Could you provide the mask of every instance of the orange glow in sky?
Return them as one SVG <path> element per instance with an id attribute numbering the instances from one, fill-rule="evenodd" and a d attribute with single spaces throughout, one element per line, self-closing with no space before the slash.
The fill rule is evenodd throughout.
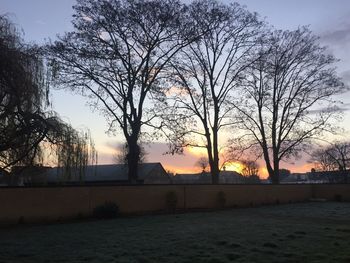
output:
<path id="1" fill-rule="evenodd" d="M 193 147 L 187 147 L 184 151 L 184 155 L 165 155 L 163 154 L 167 149 L 164 143 L 161 149 L 147 148 L 146 162 L 160 162 L 166 170 L 175 174 L 187 174 L 200 173 L 202 170 L 196 163 L 200 157 L 207 157 L 207 152 L 205 148 Z M 108 164 L 115 163 L 115 159 L 116 149 L 103 143 L 102 145 L 98 145 L 97 149 L 99 154 L 99 159 L 98 164 Z M 279 168 L 289 169 L 293 173 L 302 173 L 310 171 L 313 166 L 313 163 L 300 163 L 292 164 L 283 162 Z M 235 161 L 225 164 L 225 170 L 230 171 L 235 171 L 241 174 L 244 167 L 239 161 Z M 265 166 L 265 162 L 262 160 L 258 161 L 259 167 L 259 177 L 263 179 L 268 178 L 268 172 Z M 206 171 L 210 171 L 208 167 Z"/>
<path id="2" fill-rule="evenodd" d="M 191 154 L 196 156 L 201 157 L 203 156 L 204 158 L 207 154 L 207 152 L 206 148 L 198 147 L 187 147 L 187 151 Z"/>
<path id="3" fill-rule="evenodd" d="M 230 171 L 234 171 L 240 173 L 242 173 L 242 171 L 244 168 L 244 166 L 239 162 L 229 162 L 225 164 L 225 170 Z"/>
<path id="4" fill-rule="evenodd" d="M 247 5 L 250 11 L 257 11 L 270 24 L 280 29 L 287 30 L 292 30 L 304 25 L 310 25 L 310 29 L 322 38 L 319 40 L 322 46 L 329 46 L 331 52 L 339 61 L 336 66 L 338 72 L 343 79 L 346 85 L 350 85 L 350 73 L 349 69 L 350 61 L 350 42 L 344 33 L 341 38 L 336 32 L 349 32 L 349 19 L 350 1 L 341 0 L 327 1 L 303 1 L 303 8 L 300 8 L 300 4 L 294 4 L 298 1 L 275 1 L 241 0 L 242 4 Z M 0 0 L 1 12 L 11 14 L 19 28 L 23 28 L 25 41 L 45 44 L 48 39 L 56 40 L 57 35 L 61 35 L 73 29 L 71 22 L 73 11 L 72 5 L 76 0 L 54 1 L 47 1 L 43 0 L 29 1 Z M 89 98 L 82 96 L 77 93 L 72 93 L 65 89 L 53 89 L 51 95 L 53 108 L 64 121 L 71 123 L 74 128 L 89 128 L 95 141 L 98 154 L 98 164 L 111 164 L 115 162 L 113 157 L 117 150 L 111 146 L 108 142 L 114 142 L 124 143 L 124 138 L 120 131 L 114 135 L 107 133 L 109 126 L 103 115 L 96 110 L 91 111 Z M 191 148 L 185 149 L 185 155 L 176 155 L 172 156 L 162 154 L 167 150 L 165 142 L 158 142 L 158 146 L 149 149 L 146 158 L 146 162 L 160 162 L 168 170 L 180 173 L 193 173 L 200 172 L 200 168 L 196 167 L 196 161 L 201 157 L 207 157 L 206 148 Z M 287 163 L 281 163 L 280 168 L 288 169 L 295 173 L 309 172 L 314 165 L 307 162 L 307 155 L 304 159 L 296 160 L 295 164 Z M 347 139 L 350 128 L 350 111 L 345 110 L 344 119 L 339 125 L 346 129 L 341 134 L 342 138 Z M 265 179 L 268 175 L 264 161 L 259 160 L 259 176 Z M 350 104 L 350 98 L 349 93 L 344 93 L 340 98 L 346 105 Z M 234 163 L 226 167 L 227 170 L 241 171 L 242 167 Z M 172 87 L 170 92 L 181 92 L 177 87 Z M 225 139 L 226 135 L 219 137 Z M 274 3 L 269 5 L 267 2 Z M 287 6 L 288 12 L 285 12 Z"/>

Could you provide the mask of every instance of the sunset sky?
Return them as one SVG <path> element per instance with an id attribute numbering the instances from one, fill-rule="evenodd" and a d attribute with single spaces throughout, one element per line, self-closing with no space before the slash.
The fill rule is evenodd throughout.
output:
<path id="1" fill-rule="evenodd" d="M 255 11 L 277 29 L 294 29 L 302 25 L 309 25 L 313 32 L 320 37 L 321 44 L 328 46 L 330 52 L 340 60 L 337 66 L 339 74 L 346 84 L 350 85 L 350 1 L 346 0 L 295 0 L 291 1 L 281 0 L 239 0 L 239 4 L 246 5 L 250 11 Z M 74 0 L 0 0 L 0 14 L 8 14 L 11 20 L 25 32 L 24 40 L 41 44 L 50 39 L 54 40 L 57 35 L 73 29 L 70 22 L 73 13 L 72 6 L 75 2 Z M 112 136 L 106 135 L 107 124 L 104 118 L 97 112 L 92 112 L 87 104 L 87 100 L 79 95 L 61 90 L 54 90 L 52 94 L 53 107 L 64 120 L 70 123 L 76 128 L 89 128 L 95 141 L 99 155 L 99 164 L 113 163 L 113 156 L 117 145 L 123 142 L 123 136 L 119 134 Z M 180 173 L 190 173 L 198 170 L 195 166 L 196 160 L 205 154 L 203 150 L 187 149 L 184 156 L 171 156 L 162 154 L 168 149 L 164 142 L 160 141 L 145 147 L 148 153 L 147 162 L 161 162 L 167 169 Z M 290 169 L 294 172 L 310 171 L 311 166 L 307 162 L 307 157 L 292 163 L 282 163 L 282 167 Z M 346 131 L 350 130 L 350 93 L 343 95 L 345 115 L 342 125 Z M 339 138 L 344 140 L 348 133 L 344 132 Z"/>

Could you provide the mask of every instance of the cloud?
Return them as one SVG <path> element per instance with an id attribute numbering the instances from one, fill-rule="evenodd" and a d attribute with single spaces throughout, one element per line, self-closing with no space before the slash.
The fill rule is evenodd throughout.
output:
<path id="1" fill-rule="evenodd" d="M 350 39 L 350 25 L 349 25 L 345 28 L 332 31 L 325 32 L 322 36 L 321 34 L 321 40 L 329 44 L 336 45 L 340 46 L 347 45 Z"/>
<path id="2" fill-rule="evenodd" d="M 337 113 L 346 112 L 350 110 L 350 103 L 343 103 L 339 105 L 334 107 L 321 108 L 317 109 L 309 110 L 309 113 L 312 114 L 329 113 Z"/>
<path id="3" fill-rule="evenodd" d="M 329 22 L 323 27 L 324 29 L 323 33 L 321 33 L 320 38 L 321 36 L 321 41 L 331 45 L 334 46 L 340 47 L 341 46 L 347 46 L 349 45 L 350 35 L 350 23 L 348 18 L 350 14 L 350 13 L 348 14 L 338 18 L 334 23 L 329 23 Z"/>
<path id="4" fill-rule="evenodd" d="M 124 143 L 119 141 L 113 140 L 109 140 L 105 142 L 104 145 L 105 147 L 110 149 L 111 150 L 115 151 L 120 148 L 124 145 Z"/>
<path id="5" fill-rule="evenodd" d="M 175 155 L 165 154 L 168 150 L 168 145 L 164 142 L 157 142 L 149 144 L 145 147 L 147 154 L 146 158 L 148 162 L 161 162 L 164 166 L 169 167 L 173 170 L 177 170 L 183 172 L 187 171 L 189 173 L 193 172 L 193 170 L 198 170 L 198 168 L 194 166 L 198 159 L 198 155 L 192 152 L 185 149 L 184 154 L 180 155 Z"/>
<path id="6" fill-rule="evenodd" d="M 113 159 L 113 155 L 111 154 L 98 151 L 98 165 L 109 164 L 115 163 L 115 161 Z"/>
<path id="7" fill-rule="evenodd" d="M 344 82 L 345 83 L 350 86 L 350 70 L 349 70 L 342 72 L 340 75 L 340 76 Z"/>
<path id="8" fill-rule="evenodd" d="M 36 20 L 35 23 L 39 25 L 46 25 L 46 22 L 42 20 Z"/>

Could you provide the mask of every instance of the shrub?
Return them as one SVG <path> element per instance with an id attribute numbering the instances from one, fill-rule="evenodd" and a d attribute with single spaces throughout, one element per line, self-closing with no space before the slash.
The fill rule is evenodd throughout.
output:
<path id="1" fill-rule="evenodd" d="M 226 194 L 222 191 L 221 191 L 217 193 L 217 204 L 219 208 L 224 208 L 226 203 Z"/>
<path id="2" fill-rule="evenodd" d="M 115 203 L 111 202 L 105 202 L 104 204 L 96 206 L 93 211 L 93 217 L 100 219 L 115 218 L 119 215 L 119 208 Z"/>
<path id="3" fill-rule="evenodd" d="M 166 205 L 167 209 L 169 209 L 171 211 L 175 211 L 176 209 L 177 204 L 178 200 L 176 192 L 172 191 L 168 191 L 170 192 L 167 192 L 166 197 Z"/>
<path id="4" fill-rule="evenodd" d="M 338 194 L 337 193 L 334 197 L 334 200 L 337 202 L 342 202 L 343 200 L 343 199 L 342 195 Z"/>

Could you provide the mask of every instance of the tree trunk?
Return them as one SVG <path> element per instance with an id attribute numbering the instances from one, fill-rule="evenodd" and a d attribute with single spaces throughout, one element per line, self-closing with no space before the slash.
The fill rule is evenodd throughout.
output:
<path id="1" fill-rule="evenodd" d="M 218 165 L 215 165 L 214 162 L 212 167 L 211 165 L 211 172 L 212 180 L 212 184 L 219 184 L 219 173 L 220 173 Z"/>
<path id="2" fill-rule="evenodd" d="M 212 132 L 213 132 L 213 167 L 211 167 L 212 177 L 212 183 L 215 184 L 219 184 L 220 180 L 219 179 L 220 173 L 219 166 L 219 162 L 218 143 L 218 138 L 217 125 L 215 125 Z"/>
<path id="3" fill-rule="evenodd" d="M 138 167 L 140 156 L 140 148 L 137 142 L 137 136 L 131 136 L 128 141 L 128 152 L 127 156 L 128 174 L 128 180 L 130 184 L 134 184 L 138 183 Z"/>
<path id="4" fill-rule="evenodd" d="M 218 184 L 219 182 L 219 163 L 217 145 L 217 140 L 215 141 L 216 143 L 216 147 L 214 142 L 212 145 L 212 142 L 208 128 L 206 128 L 207 151 L 208 155 L 208 159 L 210 168 L 210 172 L 212 180 L 212 184 Z M 214 136 L 214 141 L 216 137 L 217 139 L 217 136 Z"/>
<path id="5" fill-rule="evenodd" d="M 272 184 L 278 184 L 280 183 L 279 168 L 279 163 L 275 164 L 277 163 L 274 163 L 274 168 L 272 173 L 269 173 L 269 174 Z"/>
<path id="6" fill-rule="evenodd" d="M 274 156 L 273 165 L 274 165 L 273 170 L 274 170 L 272 179 L 272 183 L 274 184 L 278 184 L 280 183 L 279 168 L 279 162 L 278 157 Z"/>
<path id="7" fill-rule="evenodd" d="M 212 178 L 212 184 L 218 184 L 219 182 L 219 169 L 218 165 L 215 161 L 215 157 L 214 159 L 213 155 L 211 151 L 213 149 L 210 147 L 209 146 L 207 150 L 208 152 L 209 162 L 211 178 Z"/>
<path id="8" fill-rule="evenodd" d="M 276 183 L 276 169 L 275 171 L 271 165 L 270 160 L 270 159 L 267 148 L 266 143 L 265 145 L 264 143 L 265 147 L 263 147 L 263 152 L 264 158 L 266 165 L 267 170 L 269 175 L 269 179 L 271 180 L 272 184 L 278 184 L 278 180 Z M 279 176 L 278 174 L 277 176 Z"/>

